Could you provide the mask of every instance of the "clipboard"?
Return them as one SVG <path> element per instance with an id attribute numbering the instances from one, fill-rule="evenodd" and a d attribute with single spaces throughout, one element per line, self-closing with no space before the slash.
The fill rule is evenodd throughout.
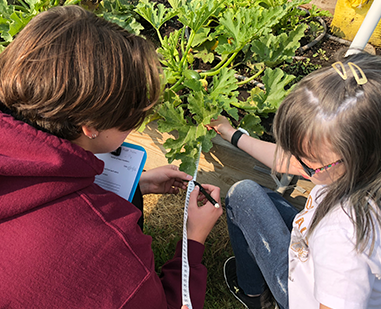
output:
<path id="1" fill-rule="evenodd" d="M 147 158 L 147 154 L 144 148 L 138 145 L 124 142 L 118 149 L 110 153 L 96 154 L 97 157 L 105 163 L 104 170 L 101 175 L 96 175 L 94 182 L 104 189 L 113 192 L 131 202 L 135 193 L 142 172 Z"/>

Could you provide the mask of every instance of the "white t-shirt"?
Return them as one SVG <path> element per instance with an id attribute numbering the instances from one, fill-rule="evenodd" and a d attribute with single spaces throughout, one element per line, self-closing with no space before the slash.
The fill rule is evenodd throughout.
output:
<path id="1" fill-rule="evenodd" d="M 372 255 L 368 256 L 368 250 L 358 253 L 355 249 L 356 237 L 354 227 L 350 219 L 340 206 L 322 219 L 307 242 L 305 237 L 315 210 L 318 205 L 316 201 L 318 191 L 323 187 L 318 185 L 314 187 L 306 203 L 304 210 L 297 215 L 294 220 L 289 251 L 289 309 L 318 309 L 320 303 L 334 309 L 381 309 L 381 246 L 380 227 L 376 228 L 377 232 L 374 248 Z"/>

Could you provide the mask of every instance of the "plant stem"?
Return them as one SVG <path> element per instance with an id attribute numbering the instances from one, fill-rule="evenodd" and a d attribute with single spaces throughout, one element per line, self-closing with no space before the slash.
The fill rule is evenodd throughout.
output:
<path id="1" fill-rule="evenodd" d="M 201 78 L 202 77 L 213 76 L 219 74 L 221 70 L 229 65 L 234 59 L 237 55 L 240 50 L 235 52 L 234 52 L 229 59 L 225 63 L 221 61 L 215 68 L 208 72 L 202 73 L 200 73 Z M 222 67 L 221 64 L 221 63 L 223 63 Z"/>
<path id="2" fill-rule="evenodd" d="M 79 0 L 69 0 L 70 1 L 66 1 L 64 4 L 64 6 L 71 5 L 75 5 L 79 3 L 81 1 Z"/>
<path id="3" fill-rule="evenodd" d="M 23 0 L 22 0 L 17 1 L 22 5 L 23 8 L 27 10 L 28 13 L 30 9 L 28 6 L 27 6 Z"/>
<path id="4" fill-rule="evenodd" d="M 265 70 L 265 68 L 261 68 L 263 69 L 261 70 L 254 75 L 240 82 L 237 82 L 237 85 L 240 86 L 245 84 L 253 80 L 263 73 Z"/>
<path id="5" fill-rule="evenodd" d="M 183 81 L 185 78 L 184 76 L 180 76 L 182 77 L 169 89 L 175 92 L 176 92 L 180 89 L 176 89 Z"/>
<path id="6" fill-rule="evenodd" d="M 27 9 L 23 6 L 17 5 L 13 5 L 14 8 L 23 12 L 27 13 L 29 12 L 29 8 Z"/>
<path id="7" fill-rule="evenodd" d="M 179 64 L 180 71 L 181 69 L 182 71 L 184 63 L 186 59 L 186 57 L 191 48 L 191 45 L 194 39 L 196 33 L 192 30 L 188 41 L 187 44 L 185 52 L 182 56 L 182 58 Z"/>
<path id="8" fill-rule="evenodd" d="M 311 16 L 306 16 L 308 17 L 301 18 L 299 22 L 300 23 L 308 23 L 308 22 L 311 18 Z"/>
<path id="9" fill-rule="evenodd" d="M 227 60 L 225 60 L 229 58 L 227 58 L 223 61 L 221 60 L 215 67 L 210 70 L 210 71 L 214 71 L 219 69 Z"/>
<path id="10" fill-rule="evenodd" d="M 163 46 L 164 44 L 161 34 L 159 30 L 159 28 L 155 28 L 159 39 L 160 41 L 160 45 Z"/>
<path id="11" fill-rule="evenodd" d="M 185 53 L 184 45 L 185 29 L 186 29 L 185 26 L 182 30 L 181 39 L 180 43 L 181 45 L 181 50 L 183 56 Z"/>

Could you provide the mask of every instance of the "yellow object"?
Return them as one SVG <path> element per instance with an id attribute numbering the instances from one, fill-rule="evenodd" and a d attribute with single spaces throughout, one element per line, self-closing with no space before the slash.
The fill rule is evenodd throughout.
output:
<path id="1" fill-rule="evenodd" d="M 360 67 L 352 62 L 348 62 L 348 65 L 358 85 L 362 85 L 366 83 L 367 83 L 367 79 L 364 73 Z M 333 62 L 332 66 L 334 69 L 343 80 L 347 80 L 347 74 L 344 66 L 342 62 L 340 61 L 339 61 L 334 63 Z M 358 71 L 361 75 L 360 77 L 357 71 Z"/>
<path id="2" fill-rule="evenodd" d="M 346 80 L 347 78 L 347 76 L 345 68 L 341 61 L 340 61 L 333 63 L 332 66 L 334 69 L 343 80 Z M 340 70 L 339 68 L 338 66 L 340 66 Z"/>
<path id="3" fill-rule="evenodd" d="M 369 9 L 373 2 L 373 0 L 341 0 L 337 0 L 333 19 L 331 25 L 331 30 L 333 34 L 339 37 L 343 38 L 347 40 L 352 41 L 356 35 Z M 376 46 L 381 47 L 381 22 L 379 22 L 372 35 L 369 41 L 371 44 Z M 381 1 L 379 0 L 374 0 L 375 1 Z"/>
<path id="4" fill-rule="evenodd" d="M 360 67 L 355 64 L 351 62 L 348 62 L 348 65 L 350 68 L 356 81 L 359 85 L 363 85 L 364 84 L 368 81 L 364 73 Z M 356 70 L 356 69 L 358 70 L 361 75 L 362 76 L 359 76 Z"/>

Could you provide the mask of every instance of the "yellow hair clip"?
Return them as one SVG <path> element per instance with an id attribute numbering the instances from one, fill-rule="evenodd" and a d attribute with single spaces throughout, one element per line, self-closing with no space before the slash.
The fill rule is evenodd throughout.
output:
<path id="1" fill-rule="evenodd" d="M 333 69 L 337 72 L 342 79 L 345 80 L 347 79 L 347 76 L 345 68 L 341 61 L 339 61 L 332 64 Z M 338 66 L 339 64 L 340 68 Z M 340 70 L 341 67 L 341 72 Z"/>
<path id="2" fill-rule="evenodd" d="M 357 65 L 351 62 L 349 62 L 348 65 L 352 72 L 355 79 L 358 84 L 358 85 L 362 85 L 366 83 L 367 83 L 367 79 L 364 73 L 361 68 Z M 361 77 L 360 77 L 355 69 L 356 68 L 361 75 Z"/>

